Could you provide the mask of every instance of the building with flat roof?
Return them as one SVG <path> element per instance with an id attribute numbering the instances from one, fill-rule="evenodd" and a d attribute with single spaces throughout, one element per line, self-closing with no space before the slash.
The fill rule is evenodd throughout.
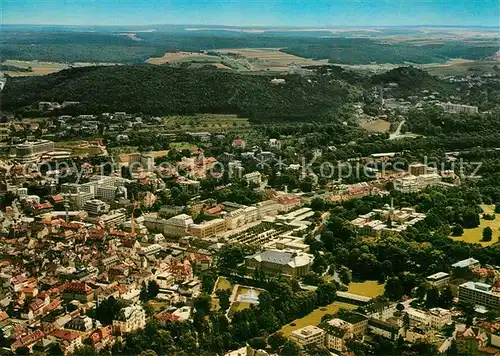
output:
<path id="1" fill-rule="evenodd" d="M 496 311 L 500 311 L 500 294 L 498 290 L 494 289 L 491 285 L 483 283 L 469 281 L 464 283 L 459 286 L 459 301 L 477 306 L 482 306 Z"/>
<path id="2" fill-rule="evenodd" d="M 312 325 L 308 325 L 300 329 L 292 331 L 291 336 L 290 334 L 290 339 L 303 347 L 308 345 L 315 344 L 321 347 L 324 343 L 325 337 L 325 331 L 317 326 Z"/>
<path id="3" fill-rule="evenodd" d="M 434 274 L 427 277 L 426 280 L 431 284 L 438 287 L 441 286 L 448 284 L 448 283 L 450 279 L 450 275 L 447 273 L 443 272 L 439 272 Z"/>
<path id="4" fill-rule="evenodd" d="M 480 266 L 480 262 L 474 258 L 471 257 L 464 260 L 459 261 L 453 264 L 452 263 L 452 268 L 456 269 L 467 268 L 471 268 L 478 267 Z"/>
<path id="5" fill-rule="evenodd" d="M 15 146 L 15 152 L 16 158 L 19 162 L 24 163 L 34 162 L 41 156 L 46 153 L 54 151 L 54 142 L 46 140 L 39 140 L 30 142 L 29 141 L 19 144 Z"/>
<path id="6" fill-rule="evenodd" d="M 201 238 L 212 238 L 223 233 L 227 230 L 226 223 L 225 219 L 215 219 L 208 221 L 201 224 L 191 224 L 189 227 L 189 233 L 194 236 Z"/>
<path id="7" fill-rule="evenodd" d="M 87 211 L 89 214 L 94 215 L 100 215 L 108 212 L 110 207 L 109 204 L 97 199 L 93 199 L 85 202 L 83 206 L 83 210 Z"/>
<path id="8" fill-rule="evenodd" d="M 477 106 L 473 106 L 460 104 L 454 104 L 450 102 L 446 102 L 448 103 L 441 103 L 439 104 L 443 109 L 446 112 L 458 114 L 459 113 L 473 114 L 477 114 L 478 112 L 478 108 Z"/>

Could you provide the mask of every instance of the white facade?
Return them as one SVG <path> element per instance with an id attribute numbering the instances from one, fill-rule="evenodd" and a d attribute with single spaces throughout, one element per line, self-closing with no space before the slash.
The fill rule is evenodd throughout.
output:
<path id="1" fill-rule="evenodd" d="M 294 341 L 298 344 L 302 346 L 313 344 L 319 345 L 319 346 L 324 344 L 325 336 L 325 331 L 317 326 L 310 325 L 294 331 L 290 334 L 290 339 Z"/>

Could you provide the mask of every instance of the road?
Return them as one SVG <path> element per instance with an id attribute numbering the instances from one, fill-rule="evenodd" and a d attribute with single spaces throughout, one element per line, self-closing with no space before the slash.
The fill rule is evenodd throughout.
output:
<path id="1" fill-rule="evenodd" d="M 390 135 L 389 139 L 394 140 L 392 139 L 396 139 L 401 136 L 401 131 L 402 127 L 405 123 L 406 120 L 402 120 L 399 124 L 397 128 L 394 133 L 390 134 Z"/>

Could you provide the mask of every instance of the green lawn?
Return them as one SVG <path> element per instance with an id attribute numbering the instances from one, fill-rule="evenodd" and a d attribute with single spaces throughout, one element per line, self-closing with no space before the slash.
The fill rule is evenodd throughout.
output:
<path id="1" fill-rule="evenodd" d="M 450 237 L 456 241 L 462 241 L 470 243 L 478 243 L 485 247 L 490 246 L 498 242 L 500 238 L 500 217 L 498 213 L 495 220 L 488 220 L 480 219 L 480 225 L 473 229 L 464 229 L 464 234 L 459 237 Z M 493 231 L 493 236 L 492 240 L 488 242 L 482 241 L 482 232 L 485 227 L 490 227 Z M 484 212 L 488 214 L 494 214 L 494 205 L 482 205 Z"/>
<path id="2" fill-rule="evenodd" d="M 351 304 L 340 302 L 335 302 L 327 306 L 319 308 L 302 318 L 294 320 L 293 322 L 282 327 L 280 331 L 286 336 L 290 335 L 292 331 L 299 329 L 308 325 L 316 325 L 320 323 L 322 317 L 327 314 L 333 314 L 342 309 L 346 309 L 353 310 L 357 308 L 357 306 Z"/>
<path id="3" fill-rule="evenodd" d="M 348 292 L 368 297 L 376 297 L 384 293 L 384 284 L 380 284 L 376 281 L 366 281 L 361 283 L 357 282 L 353 282 L 349 284 L 348 288 Z"/>

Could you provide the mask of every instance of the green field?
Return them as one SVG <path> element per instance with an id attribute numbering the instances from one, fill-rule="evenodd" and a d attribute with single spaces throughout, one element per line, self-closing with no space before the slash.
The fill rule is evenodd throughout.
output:
<path id="1" fill-rule="evenodd" d="M 480 225 L 473 229 L 464 229 L 464 234 L 459 237 L 450 237 L 456 241 L 462 241 L 470 243 L 477 243 L 482 245 L 483 247 L 490 246 L 498 242 L 500 238 L 499 229 L 500 231 L 500 217 L 497 213 L 495 220 L 488 220 L 480 219 Z M 485 227 L 490 227 L 493 231 L 493 236 L 492 240 L 488 242 L 482 241 L 482 232 Z M 481 205 L 485 213 L 490 214 L 494 214 L 494 205 Z"/>
<path id="2" fill-rule="evenodd" d="M 241 118 L 236 115 L 210 114 L 199 114 L 201 115 L 185 116 L 172 116 L 164 117 L 164 125 L 174 130 L 197 132 L 197 131 L 208 132 L 216 132 L 236 130 L 240 131 L 251 128 L 248 118 Z"/>
<path id="3" fill-rule="evenodd" d="M 286 336 L 290 335 L 292 331 L 299 329 L 308 325 L 316 325 L 320 323 L 322 317 L 327 314 L 333 314 L 337 312 L 341 309 L 346 309 L 353 310 L 357 308 L 357 306 L 351 304 L 340 302 L 335 302 L 327 306 L 319 308 L 315 310 L 306 316 L 302 318 L 294 320 L 293 322 L 282 327 L 280 331 Z"/>
<path id="4" fill-rule="evenodd" d="M 350 283 L 348 287 L 348 292 L 368 297 L 376 297 L 384 293 L 384 284 L 380 284 L 376 281 L 366 281 L 361 283 L 355 282 Z"/>

